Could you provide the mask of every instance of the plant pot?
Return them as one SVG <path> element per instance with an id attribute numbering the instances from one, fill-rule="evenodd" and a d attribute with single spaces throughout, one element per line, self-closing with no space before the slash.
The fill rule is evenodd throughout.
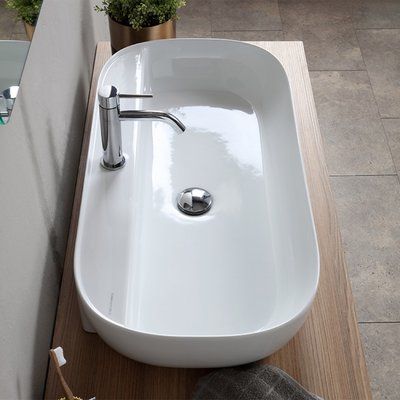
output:
<path id="1" fill-rule="evenodd" d="M 33 25 L 28 24 L 27 22 L 23 21 L 26 34 L 29 40 L 31 41 L 33 37 L 35 29 L 35 26 Z"/>
<path id="2" fill-rule="evenodd" d="M 174 19 L 161 24 L 136 30 L 129 26 L 118 23 L 109 17 L 109 24 L 112 52 L 113 54 L 119 50 L 130 45 L 151 40 L 175 38 L 176 36 L 176 24 Z"/>

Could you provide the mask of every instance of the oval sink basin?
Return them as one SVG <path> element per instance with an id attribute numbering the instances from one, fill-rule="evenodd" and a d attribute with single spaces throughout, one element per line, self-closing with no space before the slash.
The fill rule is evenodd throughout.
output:
<path id="1" fill-rule="evenodd" d="M 128 47 L 111 57 L 102 70 L 97 86 L 114 85 L 123 93 L 153 93 L 153 99 L 121 99 L 121 108 L 162 110 L 173 114 L 185 124 L 187 130 L 181 135 L 165 122 L 125 121 L 121 124 L 126 165 L 118 171 L 107 171 L 100 166 L 102 151 L 98 105 L 95 104 L 76 245 L 74 272 L 85 330 L 96 332 L 115 350 L 138 361 L 164 366 L 187 367 L 217 367 L 235 365 L 258 360 L 274 352 L 291 339 L 302 325 L 316 293 L 319 273 L 319 258 L 315 232 L 294 118 L 289 85 L 283 66 L 269 53 L 251 44 L 217 39 L 175 39 L 149 42 Z M 189 188 L 197 188 L 212 196 L 207 212 L 200 215 L 188 215 L 178 208 L 178 195 Z"/>

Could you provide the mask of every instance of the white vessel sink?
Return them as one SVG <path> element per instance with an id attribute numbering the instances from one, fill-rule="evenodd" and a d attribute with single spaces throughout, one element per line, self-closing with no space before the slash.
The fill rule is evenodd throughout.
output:
<path id="1" fill-rule="evenodd" d="M 122 138 L 127 161 L 126 166 L 118 171 L 108 171 L 99 166 L 102 155 L 98 104 L 95 105 L 75 253 L 75 277 L 85 330 L 97 332 L 111 347 L 128 357 L 151 364 L 182 367 L 215 367 L 241 364 L 260 359 L 276 351 L 292 338 L 304 322 L 318 286 L 319 259 L 315 233 L 294 119 L 289 85 L 283 67 L 271 54 L 250 44 L 218 39 L 178 39 L 149 42 L 132 46 L 117 53 L 104 66 L 97 86 L 114 85 L 123 93 L 152 93 L 155 98 L 137 100 L 121 99 L 121 108 L 168 110 L 188 127 L 183 135 L 163 122 L 122 122 Z M 177 208 L 177 195 L 190 186 L 206 189 L 213 197 L 213 205 L 206 214 L 197 217 L 184 214 Z"/>

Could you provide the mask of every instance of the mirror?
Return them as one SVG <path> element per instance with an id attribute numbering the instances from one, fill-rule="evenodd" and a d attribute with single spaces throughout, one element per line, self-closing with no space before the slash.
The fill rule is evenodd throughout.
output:
<path id="1" fill-rule="evenodd" d="M 22 73 L 38 18 L 43 0 L 0 0 L 0 125 L 6 124 L 10 119 L 12 110 L 18 91 Z"/>

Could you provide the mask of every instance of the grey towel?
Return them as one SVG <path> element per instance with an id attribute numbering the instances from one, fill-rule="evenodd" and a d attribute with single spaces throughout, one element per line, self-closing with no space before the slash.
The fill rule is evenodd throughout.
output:
<path id="1" fill-rule="evenodd" d="M 260 399 L 265 400 L 322 400 L 321 398 L 307 391 L 296 381 L 283 371 L 275 366 L 267 365 L 251 364 L 239 367 L 219 369 L 205 376 L 198 381 L 192 400 L 256 400 Z"/>

